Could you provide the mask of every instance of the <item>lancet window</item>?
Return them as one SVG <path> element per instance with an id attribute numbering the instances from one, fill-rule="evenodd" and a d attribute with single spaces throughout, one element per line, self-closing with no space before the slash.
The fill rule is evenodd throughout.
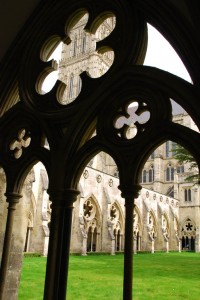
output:
<path id="1" fill-rule="evenodd" d="M 191 195 L 192 193 L 190 188 L 186 189 L 184 191 L 184 197 L 186 202 L 189 201 L 189 202 L 193 200 L 192 199 Z"/>
<path id="2" fill-rule="evenodd" d="M 86 246 L 87 252 L 94 252 L 99 250 L 99 245 L 100 225 L 100 218 L 97 206 L 94 200 L 91 197 L 85 201 L 83 205 L 83 208 L 84 228 L 82 229 L 83 237 L 87 239 Z"/>
<path id="3" fill-rule="evenodd" d="M 194 251 L 195 249 L 195 245 L 196 231 L 196 227 L 195 223 L 190 219 L 192 218 L 188 218 L 183 222 L 181 231 L 182 241 L 182 249 L 185 250 Z"/>
<path id="4" fill-rule="evenodd" d="M 169 163 L 166 170 L 166 181 L 173 181 L 174 179 L 174 168 L 171 163 Z"/>

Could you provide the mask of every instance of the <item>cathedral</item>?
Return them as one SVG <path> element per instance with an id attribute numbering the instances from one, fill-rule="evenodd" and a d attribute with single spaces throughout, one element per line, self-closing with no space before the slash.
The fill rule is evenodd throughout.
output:
<path id="1" fill-rule="evenodd" d="M 173 156 L 173 144 L 170 140 L 156 148 L 144 166 L 141 175 L 141 184 L 143 188 L 135 202 L 133 227 L 134 235 L 133 250 L 135 254 L 139 251 L 153 252 L 158 251 L 182 251 L 186 250 L 200 252 L 199 225 L 200 192 L 199 185 L 186 181 L 187 176 L 191 175 L 190 164 L 180 164 Z M 79 185 L 80 195 L 74 204 L 71 245 L 71 252 L 86 255 L 90 252 L 104 252 L 112 254 L 124 250 L 124 224 L 125 220 L 124 201 L 118 188 L 119 182 L 117 168 L 112 158 L 102 151 L 89 162 L 80 179 Z M 23 231 L 22 237 L 24 251 L 47 255 L 51 214 L 51 203 L 48 196 L 48 177 L 44 168 L 40 162 L 32 170 L 25 181 L 23 201 L 20 213 L 26 208 L 26 217 L 23 221 Z M 196 127 L 187 114 L 174 115 L 175 122 L 181 122 L 187 126 Z"/>
<path id="2" fill-rule="evenodd" d="M 82 0 L 55 1 L 47 0 L 39 5 L 24 29 L 24 34 L 15 41 L 2 64 L 0 88 L 1 95 L 0 130 L 0 250 L 1 258 L 0 281 L 0 300 L 17 299 L 24 252 L 36 253 L 47 257 L 44 300 L 64 300 L 66 295 L 69 253 L 87 255 L 93 252 L 114 254 L 124 252 L 124 275 L 123 300 L 132 300 L 132 253 L 147 252 L 191 251 L 200 252 L 200 185 L 187 179 L 199 170 L 192 168 L 190 162 L 182 163 L 176 157 L 174 150 L 178 144 L 187 148 L 199 167 L 199 130 L 198 47 L 194 48 L 191 38 L 195 25 L 191 25 L 196 9 L 187 10 L 186 0 L 181 8 L 177 4 L 153 3 L 123 0 L 88 1 Z M 148 23 L 156 27 L 171 43 L 182 59 L 191 77 L 191 83 L 160 69 L 143 65 L 148 45 Z M 174 22 L 168 21 L 168 9 Z M 182 25 L 176 24 L 177 16 Z M 174 110 L 176 104 L 180 109 Z"/>
<path id="3" fill-rule="evenodd" d="M 181 164 L 174 158 L 173 149 L 175 143 L 167 141 L 154 150 L 147 160 L 141 173 L 140 182 L 143 188 L 135 202 L 133 225 L 133 253 L 140 251 L 180 251 L 185 250 L 200 251 L 199 222 L 200 194 L 199 185 L 184 180 L 190 175 L 190 164 Z M 124 201 L 118 188 L 119 182 L 118 169 L 113 159 L 104 152 L 99 152 L 88 164 L 81 176 L 79 184 L 80 195 L 74 205 L 72 225 L 71 252 L 86 255 L 90 252 L 104 252 L 112 254 L 124 250 L 125 213 L 124 208 Z M 77 23 L 72 26 L 69 36 L 72 41 L 70 45 L 62 44 L 61 57 L 58 63 L 58 78 L 67 85 L 60 100 L 63 105 L 73 102 L 81 91 L 81 80 L 80 73 L 86 71 L 93 77 L 98 77 L 108 70 L 113 60 L 113 51 L 98 54 L 95 50 L 97 41 L 102 40 L 111 33 L 115 25 L 115 17 L 110 17 L 103 22 L 94 35 L 88 34 L 84 30 L 88 17 L 86 13 Z M 46 170 L 42 164 L 38 163 L 31 171 L 24 184 L 24 195 L 18 212 L 19 216 L 24 214 L 24 219 L 20 220 L 22 229 L 18 233 L 24 251 L 47 255 L 48 251 L 49 231 L 51 219 L 51 202 L 48 196 L 48 178 Z M 135 100 L 128 108 L 129 118 L 127 122 L 129 129 L 127 133 L 129 139 L 134 136 L 136 128 L 134 124 L 134 118 L 137 114 L 137 103 Z M 181 124 L 197 131 L 197 127 L 187 113 L 183 112 L 173 116 L 173 122 Z M 5 213 L 5 202 L 1 201 L 1 207 L 2 217 Z M 144 115 L 141 122 L 146 122 L 148 115 Z M 119 119 L 117 123 L 119 128 L 123 121 Z M 49 147 L 46 140 L 46 147 Z"/>

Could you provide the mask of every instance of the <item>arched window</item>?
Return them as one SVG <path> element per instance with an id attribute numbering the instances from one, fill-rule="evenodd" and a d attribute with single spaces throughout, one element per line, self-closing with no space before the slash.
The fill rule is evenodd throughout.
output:
<path id="1" fill-rule="evenodd" d="M 154 169 L 152 165 L 149 170 L 149 182 L 153 182 L 154 180 Z"/>
<path id="2" fill-rule="evenodd" d="M 99 244 L 98 237 L 100 226 L 100 216 L 96 203 L 93 199 L 94 198 L 89 198 L 84 202 L 83 207 L 83 217 L 84 221 L 80 224 L 82 229 L 83 237 L 88 239 L 86 241 L 86 246 L 84 243 L 83 245 L 84 249 L 84 253 L 87 252 L 94 252 L 99 250 Z"/>
<path id="3" fill-rule="evenodd" d="M 182 249 L 185 250 L 194 251 L 195 249 L 195 245 L 196 231 L 196 227 L 192 220 L 189 218 L 187 218 L 182 225 Z"/>
<path id="4" fill-rule="evenodd" d="M 143 170 L 142 182 L 145 183 L 147 182 L 147 171 L 145 170 Z"/>
<path id="5" fill-rule="evenodd" d="M 166 170 L 166 181 L 173 181 L 174 179 L 174 167 L 170 164 L 169 164 Z"/>

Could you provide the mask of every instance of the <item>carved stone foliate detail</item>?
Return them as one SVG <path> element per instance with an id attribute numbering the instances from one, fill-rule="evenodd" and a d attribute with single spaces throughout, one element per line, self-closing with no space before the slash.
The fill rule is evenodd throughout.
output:
<path id="1" fill-rule="evenodd" d="M 13 140 L 10 144 L 9 149 L 13 152 L 15 159 L 19 159 L 22 155 L 23 151 L 23 149 L 28 148 L 31 142 L 31 140 L 30 133 L 28 132 L 24 129 L 20 129 L 17 134 L 17 138 L 13 139 Z"/>
<path id="2" fill-rule="evenodd" d="M 122 138 L 123 139 L 131 139 L 135 137 L 140 133 L 144 132 L 146 128 L 146 126 L 150 118 L 150 113 L 146 103 L 142 103 L 134 101 L 129 104 L 129 105 L 124 108 L 126 109 L 120 109 L 118 113 L 119 113 L 119 117 L 115 120 L 115 122 L 114 126 L 117 131 L 118 136 Z"/>

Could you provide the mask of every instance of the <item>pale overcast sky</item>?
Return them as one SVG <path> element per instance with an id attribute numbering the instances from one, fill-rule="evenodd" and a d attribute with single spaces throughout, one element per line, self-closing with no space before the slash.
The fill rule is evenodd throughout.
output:
<path id="1" fill-rule="evenodd" d="M 157 67 L 164 70 L 172 73 L 190 82 L 191 82 L 191 79 L 186 69 L 181 60 L 175 51 L 165 38 L 158 32 L 155 28 L 148 24 L 148 45 L 147 54 L 145 60 L 144 65 L 147 65 Z"/>

